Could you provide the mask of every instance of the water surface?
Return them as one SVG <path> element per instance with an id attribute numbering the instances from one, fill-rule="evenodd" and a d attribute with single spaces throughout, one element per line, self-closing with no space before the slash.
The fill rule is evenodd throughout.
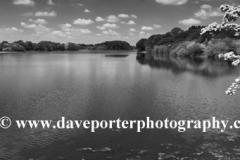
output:
<path id="1" fill-rule="evenodd" d="M 14 120 L 22 119 L 27 120 L 41 119 L 59 120 L 62 116 L 74 120 L 114 120 L 120 118 L 124 120 L 145 120 L 147 116 L 154 120 L 163 120 L 167 118 L 177 120 L 197 119 L 201 120 L 208 119 L 214 116 L 218 119 L 227 119 L 231 120 L 240 119 L 239 94 L 230 97 L 225 95 L 225 91 L 239 74 L 239 70 L 226 63 L 207 60 L 197 60 L 163 57 L 156 60 L 136 60 L 136 52 L 103 52 L 99 53 L 84 51 L 78 52 L 25 53 L 0 54 L 0 117 L 7 116 Z M 240 155 L 238 130 L 227 130 L 224 134 L 216 130 L 210 130 L 206 133 L 192 129 L 180 134 L 177 130 L 167 129 L 144 130 L 138 134 L 135 129 L 119 130 L 99 129 L 94 133 L 84 129 L 19 129 L 14 125 L 8 130 L 0 129 L 0 160 L 53 160 L 57 159 L 76 160 L 82 159 L 89 160 L 120 159 L 144 159 L 148 160 L 153 159 L 193 159 L 238 159 Z M 130 56 L 118 58 L 105 55 L 121 54 Z"/>

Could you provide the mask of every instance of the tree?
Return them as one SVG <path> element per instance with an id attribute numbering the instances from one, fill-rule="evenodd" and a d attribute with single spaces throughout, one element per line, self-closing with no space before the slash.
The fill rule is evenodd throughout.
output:
<path id="1" fill-rule="evenodd" d="M 79 45 L 74 43 L 68 42 L 66 46 L 66 50 L 72 51 L 76 51 L 80 49 Z"/>
<path id="2" fill-rule="evenodd" d="M 163 38 L 156 44 L 159 45 L 168 45 L 172 43 L 173 42 L 173 38 L 171 37 L 165 37 L 167 38 Z"/>
<path id="3" fill-rule="evenodd" d="M 180 28 L 176 27 L 172 29 L 170 33 L 172 37 L 176 36 L 178 34 L 183 32 L 184 31 Z"/>
<path id="4" fill-rule="evenodd" d="M 0 44 L 0 51 L 1 51 L 9 45 L 9 42 L 5 41 L 2 41 Z"/>
<path id="5" fill-rule="evenodd" d="M 240 16 L 240 6 L 236 7 L 228 5 L 221 5 L 220 7 L 221 11 L 225 13 L 223 17 L 223 21 L 222 24 L 218 24 L 215 22 L 209 25 L 201 30 L 201 34 L 205 34 L 207 33 L 211 34 L 215 32 L 225 31 L 230 32 L 234 32 L 235 34 L 233 35 L 238 36 L 240 35 L 240 25 L 239 25 L 235 23 L 229 23 L 231 22 L 235 22 Z M 237 66 L 240 64 L 240 57 L 239 55 L 235 55 L 234 52 L 231 52 L 223 54 L 221 53 L 219 54 L 219 58 L 224 58 L 224 60 L 228 60 L 232 61 L 232 65 Z M 235 94 L 238 89 L 239 91 L 240 87 L 240 77 L 238 77 L 232 85 L 226 90 L 226 94 L 231 95 Z"/>
<path id="6" fill-rule="evenodd" d="M 64 51 L 65 51 L 65 44 L 58 44 L 57 46 L 57 50 Z"/>
<path id="7" fill-rule="evenodd" d="M 19 40 L 14 42 L 12 42 L 21 46 L 26 50 L 27 50 L 27 46 L 25 42 L 23 40 Z"/>
<path id="8" fill-rule="evenodd" d="M 34 50 L 34 46 L 32 42 L 30 41 L 26 41 L 26 50 Z"/>
<path id="9" fill-rule="evenodd" d="M 149 37 L 145 44 L 147 48 L 148 47 L 153 48 L 155 44 L 156 45 L 163 37 L 163 35 L 159 34 L 155 35 L 153 35 Z"/>
<path id="10" fill-rule="evenodd" d="M 9 51 L 18 51 L 22 52 L 25 51 L 25 48 L 21 45 L 17 43 L 10 43 L 9 46 Z"/>
<path id="11" fill-rule="evenodd" d="M 107 41 L 102 43 L 96 44 L 96 45 L 92 47 L 92 49 L 103 50 L 132 50 L 132 48 L 128 42 L 115 40 L 116 41 Z"/>
<path id="12" fill-rule="evenodd" d="M 144 38 L 140 40 L 136 43 L 136 49 L 137 47 L 138 51 L 145 51 L 145 50 L 147 39 L 144 39 Z"/>

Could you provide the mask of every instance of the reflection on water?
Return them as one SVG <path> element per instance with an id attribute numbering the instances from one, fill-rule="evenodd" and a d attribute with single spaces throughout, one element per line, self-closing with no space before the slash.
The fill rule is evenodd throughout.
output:
<path id="1" fill-rule="evenodd" d="M 145 120 L 147 116 L 154 120 L 163 120 L 167 118 L 176 120 L 199 119 L 208 119 L 214 116 L 218 119 L 228 119 L 232 121 L 240 118 L 239 99 L 237 95 L 230 97 L 225 95 L 224 91 L 240 72 L 226 63 L 206 60 L 197 60 L 163 57 L 157 60 L 145 61 L 135 61 L 136 53 L 121 52 L 116 54 L 130 55 L 124 58 L 104 57 L 114 53 L 97 53 L 83 51 L 79 54 L 66 52 L 46 54 L 33 53 L 0 55 L 0 117 L 7 116 L 14 120 L 22 119 L 26 120 L 43 119 L 59 120 L 64 115 L 66 119 L 79 120 L 114 120 L 119 118 L 129 120 Z M 78 129 L 18 129 L 15 124 L 8 130 L 0 130 L 0 160 L 44 160 L 67 159 L 71 160 L 88 159 L 98 160 L 111 159 L 173 159 L 191 157 L 188 159 L 216 159 L 230 157 L 230 159 L 237 159 L 240 152 L 238 131 L 228 129 L 224 134 L 216 130 L 210 130 L 206 133 L 192 129 L 180 134 L 177 130 L 164 129 L 144 130 L 140 133 L 136 133 L 136 129 L 118 130 L 99 129 L 94 133 L 90 133 L 90 130 Z"/>
<path id="2" fill-rule="evenodd" d="M 238 73 L 238 69 L 229 63 L 225 61 L 219 61 L 211 59 L 195 58 L 185 58 L 181 57 L 161 56 L 163 57 L 159 57 L 152 59 L 138 59 L 138 62 L 143 65 L 148 64 L 151 68 L 166 69 L 170 70 L 176 74 L 186 72 L 190 72 L 194 74 L 199 75 L 210 78 L 215 78 L 219 76 L 225 76 Z"/>

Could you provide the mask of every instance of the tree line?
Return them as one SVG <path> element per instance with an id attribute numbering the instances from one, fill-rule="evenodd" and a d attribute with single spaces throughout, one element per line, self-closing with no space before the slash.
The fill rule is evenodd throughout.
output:
<path id="1" fill-rule="evenodd" d="M 236 50 L 236 46 L 231 46 L 231 40 L 236 40 L 240 39 L 240 35 L 236 36 L 234 31 L 230 30 L 225 30 L 217 31 L 213 33 L 209 33 L 201 34 L 201 30 L 207 26 L 192 26 L 185 30 L 185 31 L 178 27 L 173 28 L 172 30 L 164 34 L 159 34 L 153 35 L 148 38 L 144 39 L 144 38 L 139 40 L 136 44 L 136 47 L 140 53 L 142 51 L 147 51 L 147 54 L 154 54 L 154 47 L 158 52 L 161 45 L 160 50 L 163 48 L 167 53 L 165 54 L 169 54 L 177 48 L 178 48 L 185 51 L 180 53 L 182 55 L 190 55 L 190 53 L 186 54 L 187 50 L 188 47 L 190 42 L 194 42 L 194 45 L 193 50 L 194 50 L 200 54 L 210 45 L 218 45 L 213 47 L 219 48 L 217 47 L 221 45 L 216 43 L 220 42 L 220 40 L 225 39 L 223 42 L 226 43 L 227 48 L 231 49 L 231 48 Z M 215 57 L 215 54 L 211 54 L 214 55 Z"/>
<path id="2" fill-rule="evenodd" d="M 77 51 L 81 49 L 101 50 L 130 50 L 134 48 L 128 43 L 124 41 L 107 41 L 102 43 L 96 44 L 78 44 L 69 42 L 67 43 L 59 43 L 48 41 L 41 41 L 38 43 L 34 43 L 30 41 L 28 41 L 19 40 L 11 43 L 4 41 L 0 43 L 0 51 L 23 51 L 21 52 L 28 51 L 73 51 Z"/>

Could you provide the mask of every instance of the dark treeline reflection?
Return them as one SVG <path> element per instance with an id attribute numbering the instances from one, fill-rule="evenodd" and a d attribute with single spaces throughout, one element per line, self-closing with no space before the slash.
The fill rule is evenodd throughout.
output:
<path id="1" fill-rule="evenodd" d="M 231 63 L 223 61 L 219 61 L 212 59 L 196 58 L 176 57 L 166 56 L 162 56 L 157 58 L 145 59 L 146 58 L 137 59 L 138 63 L 142 64 L 143 65 L 148 65 L 152 68 L 161 69 L 171 70 L 172 72 L 176 74 L 180 74 L 185 72 L 189 72 L 209 78 L 216 78 L 220 76 L 233 75 L 238 73 L 238 69 L 235 67 L 231 65 Z"/>

